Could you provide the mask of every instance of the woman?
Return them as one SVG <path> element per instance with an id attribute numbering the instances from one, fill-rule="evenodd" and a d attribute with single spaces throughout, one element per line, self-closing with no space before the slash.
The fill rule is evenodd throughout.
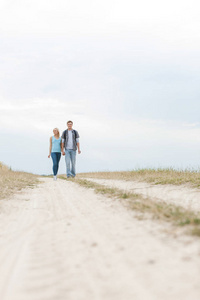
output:
<path id="1" fill-rule="evenodd" d="M 50 138 L 50 142 L 49 153 L 48 158 L 52 157 L 53 165 L 53 172 L 54 176 L 53 179 L 56 180 L 57 180 L 57 175 L 59 166 L 59 162 L 61 157 L 61 142 L 60 133 L 58 128 L 54 128 L 53 131 L 54 136 L 51 136 Z"/>

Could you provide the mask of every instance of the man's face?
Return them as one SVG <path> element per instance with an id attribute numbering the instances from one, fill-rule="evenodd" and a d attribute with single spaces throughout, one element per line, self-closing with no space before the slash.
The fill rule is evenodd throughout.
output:
<path id="1" fill-rule="evenodd" d="M 69 130 L 71 130 L 73 125 L 73 123 L 69 122 L 71 123 L 67 123 L 67 126 Z"/>

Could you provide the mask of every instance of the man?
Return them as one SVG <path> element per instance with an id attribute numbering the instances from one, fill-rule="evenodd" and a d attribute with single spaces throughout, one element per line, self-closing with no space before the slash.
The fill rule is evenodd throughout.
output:
<path id="1" fill-rule="evenodd" d="M 73 177 L 73 179 L 76 175 L 76 171 L 75 167 L 76 163 L 76 151 L 78 147 L 78 154 L 82 153 L 81 152 L 80 149 L 79 136 L 78 132 L 72 128 L 73 124 L 73 122 L 72 121 L 68 121 L 67 124 L 68 129 L 63 132 L 62 135 L 62 140 L 61 147 L 62 155 L 65 155 L 66 166 L 67 176 L 68 178 Z M 65 148 L 65 152 L 64 150 Z M 71 163 L 71 167 L 70 165 Z"/>

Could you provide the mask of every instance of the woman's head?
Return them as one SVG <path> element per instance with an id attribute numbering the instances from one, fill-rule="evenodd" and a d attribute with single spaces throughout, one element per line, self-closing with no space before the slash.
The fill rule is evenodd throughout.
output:
<path id="1" fill-rule="evenodd" d="M 59 137 L 60 137 L 60 133 L 58 128 L 54 128 L 53 131 L 54 135 L 58 136 Z"/>

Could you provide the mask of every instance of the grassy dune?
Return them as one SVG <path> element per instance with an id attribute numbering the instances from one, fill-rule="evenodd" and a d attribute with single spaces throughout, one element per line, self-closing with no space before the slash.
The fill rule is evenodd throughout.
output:
<path id="1" fill-rule="evenodd" d="M 83 173 L 79 173 L 77 177 L 80 178 L 90 178 L 109 179 L 113 179 L 133 181 L 140 181 L 147 182 L 155 184 L 164 184 L 183 185 L 181 184 L 187 185 L 191 187 L 200 187 L 200 171 L 188 170 L 175 170 L 172 168 L 167 169 L 141 169 L 130 171 L 108 172 L 101 172 Z"/>
<path id="2" fill-rule="evenodd" d="M 145 212 L 151 215 L 153 219 L 157 219 L 170 222 L 174 227 L 184 227 L 186 231 L 196 236 L 200 236 L 200 216 L 199 212 L 195 212 L 175 205 L 162 202 L 158 202 L 151 199 L 147 199 L 140 195 L 122 191 L 122 190 L 115 188 L 109 188 L 99 184 L 89 181 L 90 178 L 105 179 L 148 182 L 154 184 L 160 184 L 185 185 L 189 187 L 193 187 L 200 188 L 200 172 L 192 170 L 175 170 L 172 168 L 167 169 L 140 169 L 131 171 L 109 172 L 102 172 L 82 173 L 78 174 L 76 182 L 85 187 L 92 188 L 98 193 L 104 194 L 111 197 L 123 200 L 126 199 L 126 204 L 132 209 L 141 213 L 145 216 Z"/>
<path id="3" fill-rule="evenodd" d="M 154 219 L 170 222 L 174 227 L 183 227 L 187 230 L 184 232 L 200 237 L 200 212 L 195 212 L 173 204 L 169 204 L 165 202 L 155 201 L 149 197 L 148 199 L 139 194 L 128 192 L 115 188 L 106 187 L 100 184 L 95 183 L 85 179 L 76 179 L 76 183 L 84 187 L 88 188 L 92 188 L 95 192 L 117 199 L 125 200 L 126 206 L 128 205 L 129 208 L 134 210 L 140 213 L 140 218 L 145 218 L 146 213 Z M 61 177 L 63 179 L 67 178 Z"/>
<path id="4" fill-rule="evenodd" d="M 0 199 L 6 198 L 8 197 L 17 191 L 18 191 L 26 187 L 33 187 L 37 182 L 37 176 L 29 173 L 12 171 L 6 166 L 0 162 Z"/>

